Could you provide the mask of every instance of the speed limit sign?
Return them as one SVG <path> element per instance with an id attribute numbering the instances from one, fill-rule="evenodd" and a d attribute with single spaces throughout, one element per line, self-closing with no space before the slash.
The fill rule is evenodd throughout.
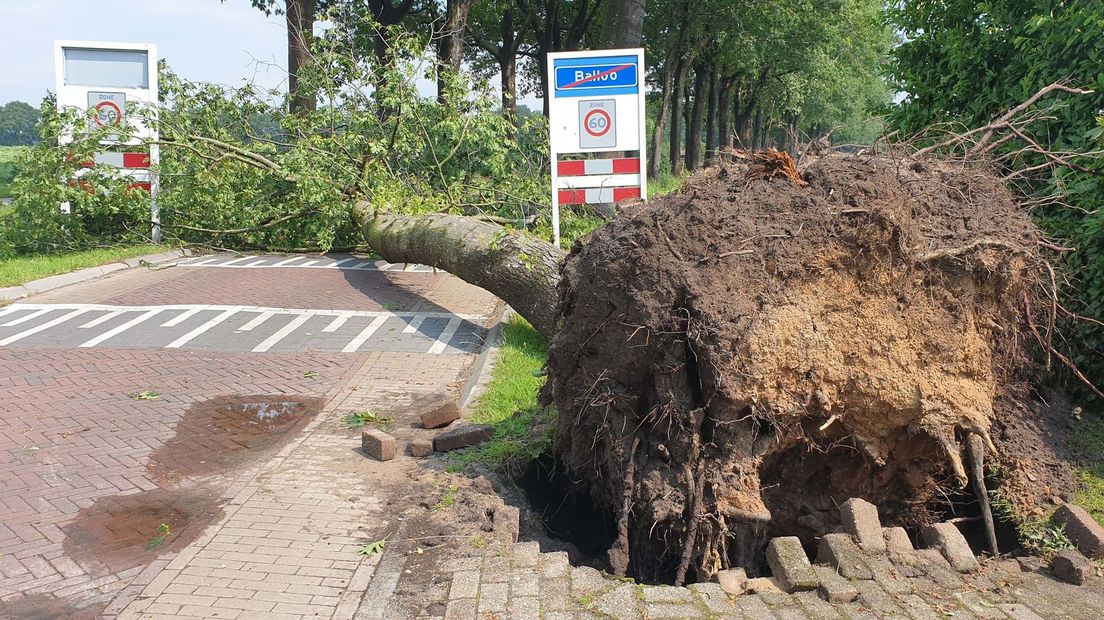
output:
<path id="1" fill-rule="evenodd" d="M 616 101 L 612 99 L 601 99 L 597 100 L 579 100 L 579 147 L 583 149 L 606 148 L 615 147 L 617 139 L 616 124 Z"/>

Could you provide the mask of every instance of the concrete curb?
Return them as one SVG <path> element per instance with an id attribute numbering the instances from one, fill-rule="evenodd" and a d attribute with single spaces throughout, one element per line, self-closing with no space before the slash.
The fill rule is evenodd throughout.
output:
<path id="1" fill-rule="evenodd" d="M 192 251 L 183 249 L 131 258 L 122 261 L 47 277 L 11 287 L 0 288 L 0 302 L 12 302 L 33 295 L 102 277 L 118 271 L 140 267 L 144 265 L 159 265 L 193 255 Z"/>
<path id="2" fill-rule="evenodd" d="M 473 371 L 461 392 L 461 396 L 458 402 L 461 409 L 465 409 L 482 395 L 486 389 L 501 354 L 501 347 L 503 335 L 503 326 L 516 313 L 507 305 L 500 315 L 497 322 L 488 333 L 487 344 L 476 360 Z"/>

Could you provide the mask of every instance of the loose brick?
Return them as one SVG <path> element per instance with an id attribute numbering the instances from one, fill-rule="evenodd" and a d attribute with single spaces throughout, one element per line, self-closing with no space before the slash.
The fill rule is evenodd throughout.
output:
<path id="1" fill-rule="evenodd" d="M 814 569 L 819 580 L 819 585 L 817 589 L 819 596 L 829 603 L 848 603 L 854 601 L 858 596 L 858 591 L 854 584 L 840 576 L 835 569 L 817 565 Z"/>
<path id="2" fill-rule="evenodd" d="M 427 409 L 420 414 L 420 419 L 424 428 L 431 429 L 440 428 L 448 425 L 459 418 L 461 414 L 457 403 L 451 399 L 446 397 L 442 397 L 429 405 Z"/>
<path id="3" fill-rule="evenodd" d="M 439 434 L 433 439 L 434 450 L 438 452 L 446 452 L 475 445 L 491 439 L 493 435 L 493 428 L 489 425 L 468 425 Z"/>
<path id="4" fill-rule="evenodd" d="M 979 569 L 979 564 L 970 547 L 956 526 L 951 523 L 936 523 L 923 528 L 921 535 L 925 543 L 930 547 L 939 549 L 954 570 L 962 573 L 973 572 Z"/>
<path id="5" fill-rule="evenodd" d="M 767 554 L 768 562 L 775 578 L 781 583 L 784 590 L 791 593 L 796 591 L 813 590 L 819 585 L 817 576 L 810 563 L 801 544 L 800 538 L 793 536 L 773 538 L 768 545 Z"/>
<path id="6" fill-rule="evenodd" d="M 380 461 L 388 461 L 395 458 L 397 450 L 396 441 L 392 436 L 378 429 L 370 428 L 372 429 L 365 429 L 362 433 L 362 450 L 367 454 Z"/>
<path id="7" fill-rule="evenodd" d="M 1064 504 L 1057 509 L 1052 518 L 1052 522 L 1063 527 L 1066 534 L 1082 554 L 1090 558 L 1099 559 L 1104 558 L 1104 527 L 1097 523 L 1089 513 L 1082 507 L 1070 504 Z"/>
<path id="8" fill-rule="evenodd" d="M 1076 550 L 1070 549 L 1065 549 L 1056 554 L 1051 562 L 1051 569 L 1055 577 L 1064 581 L 1077 585 L 1083 585 L 1091 576 L 1095 575 L 1095 566 L 1083 554 Z"/>
<path id="9" fill-rule="evenodd" d="M 874 505 L 859 498 L 852 498 L 840 505 L 840 514 L 843 527 L 845 531 L 853 536 L 860 549 L 867 553 L 881 554 L 886 552 L 886 543 L 883 533 L 877 509 Z"/>
<path id="10" fill-rule="evenodd" d="M 433 451 L 433 443 L 431 440 L 418 438 L 420 439 L 412 439 L 409 444 L 409 449 L 411 456 L 418 458 L 422 458 L 430 455 Z"/>
<path id="11" fill-rule="evenodd" d="M 725 592 L 731 595 L 741 595 L 746 591 L 748 579 L 744 568 L 722 570 L 715 574 L 715 578 L 718 583 Z"/>
<path id="12" fill-rule="evenodd" d="M 873 574 L 862 558 L 862 553 L 850 535 L 845 533 L 831 533 L 822 537 L 818 547 L 817 563 L 830 565 L 846 578 L 868 580 L 873 579 Z"/>

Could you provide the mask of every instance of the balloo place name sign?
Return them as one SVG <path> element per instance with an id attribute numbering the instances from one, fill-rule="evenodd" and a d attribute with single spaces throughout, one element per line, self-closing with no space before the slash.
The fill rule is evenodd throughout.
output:
<path id="1" fill-rule="evenodd" d="M 550 141 L 552 172 L 553 237 L 559 243 L 559 210 L 561 205 L 578 204 L 610 203 L 633 198 L 646 199 L 644 138 L 645 124 L 644 86 L 641 79 L 644 59 L 642 48 L 577 52 L 549 53 L 548 58 Z"/>

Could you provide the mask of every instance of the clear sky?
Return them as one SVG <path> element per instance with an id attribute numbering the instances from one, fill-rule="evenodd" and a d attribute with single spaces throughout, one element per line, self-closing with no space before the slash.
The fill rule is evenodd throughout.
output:
<path id="1" fill-rule="evenodd" d="M 267 17 L 247 0 L 159 0 L 0 0 L 0 104 L 13 100 L 22 100 L 37 106 L 48 90 L 54 90 L 53 41 L 59 39 L 157 43 L 160 57 L 166 59 L 173 69 L 187 79 L 239 86 L 247 79 L 267 88 L 286 83 L 286 34 L 282 16 Z"/>

